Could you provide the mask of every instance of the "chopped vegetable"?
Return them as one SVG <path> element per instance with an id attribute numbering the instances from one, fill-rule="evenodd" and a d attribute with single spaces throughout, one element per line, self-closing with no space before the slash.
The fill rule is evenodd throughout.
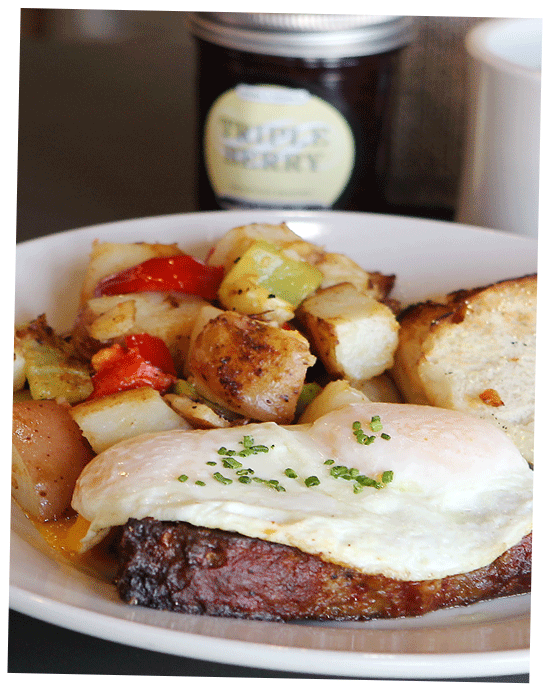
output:
<path id="1" fill-rule="evenodd" d="M 56 335 L 46 321 L 45 316 L 43 315 L 16 330 L 16 345 L 23 361 L 23 370 L 30 389 L 31 397 L 36 400 L 62 398 L 72 404 L 86 399 L 92 391 L 92 384 L 88 367 L 74 356 L 69 345 L 63 339 Z"/>
<path id="2" fill-rule="evenodd" d="M 297 402 L 296 411 L 297 416 L 301 415 L 305 409 L 317 396 L 321 392 L 322 388 L 317 382 L 308 382 L 303 385 Z"/>
<path id="3" fill-rule="evenodd" d="M 315 267 L 307 262 L 292 258 L 269 242 L 260 240 L 253 243 L 236 262 L 224 277 L 219 289 L 219 299 L 227 309 L 234 309 L 244 314 L 267 314 L 268 318 L 281 323 L 292 317 L 294 309 L 310 294 L 318 288 L 322 280 L 322 273 Z"/>
<path id="4" fill-rule="evenodd" d="M 353 428 L 353 433 L 357 440 L 361 444 L 368 445 L 374 442 L 376 438 L 374 435 L 367 435 L 363 430 L 359 421 L 355 421 L 352 426 Z"/>
<path id="5" fill-rule="evenodd" d="M 252 244 L 226 276 L 228 282 L 235 282 L 241 275 L 255 275 L 258 283 L 266 288 L 269 294 L 277 295 L 285 300 L 295 307 L 308 295 L 318 288 L 322 280 L 322 274 L 317 268 L 310 264 L 301 260 L 291 258 L 271 243 L 261 240 Z"/>
<path id="6" fill-rule="evenodd" d="M 207 300 L 212 300 L 216 298 L 218 289 L 223 277 L 223 267 L 215 266 L 208 266 L 189 255 L 177 255 L 170 257 L 155 257 L 113 275 L 103 278 L 98 284 L 95 290 L 95 296 L 127 294 L 148 291 L 171 291 L 185 293 L 200 296 Z"/>
<path id="7" fill-rule="evenodd" d="M 232 483 L 233 482 L 230 478 L 224 477 L 221 473 L 217 472 L 213 474 L 214 479 L 215 479 L 222 484 L 223 484 L 227 485 Z"/>
<path id="8" fill-rule="evenodd" d="M 93 391 L 89 398 L 93 399 L 119 392 L 144 387 L 150 387 L 162 393 L 166 393 L 176 380 L 176 374 L 173 362 L 167 347 L 161 339 L 145 334 L 127 336 L 125 340 L 126 346 L 115 344 L 111 347 L 102 349 L 92 357 L 92 365 L 97 371 L 92 377 Z"/>
<path id="9" fill-rule="evenodd" d="M 31 516 L 40 521 L 53 520 L 65 515 L 70 509 L 71 498 L 77 478 L 84 467 L 95 455 L 75 421 L 71 418 L 68 406 L 61 405 L 52 400 L 29 400 L 13 404 L 12 451 L 12 493 L 22 508 Z"/>
<path id="10" fill-rule="evenodd" d="M 146 433 L 176 429 L 190 429 L 191 425 L 166 404 L 159 392 L 150 387 L 145 386 L 85 401 L 69 409 L 72 418 L 76 421 L 95 452 L 99 453 L 117 442 Z"/>
<path id="11" fill-rule="evenodd" d="M 133 334 L 126 336 L 125 341 L 128 348 L 136 348 L 143 359 L 162 370 L 162 371 L 175 377 L 176 371 L 173 360 L 171 356 L 168 348 L 163 340 L 145 333 Z"/>
<path id="12" fill-rule="evenodd" d="M 371 420 L 370 425 L 371 430 L 375 432 L 380 431 L 384 428 L 383 427 L 380 420 L 380 416 L 376 415 L 377 416 L 373 416 Z"/>

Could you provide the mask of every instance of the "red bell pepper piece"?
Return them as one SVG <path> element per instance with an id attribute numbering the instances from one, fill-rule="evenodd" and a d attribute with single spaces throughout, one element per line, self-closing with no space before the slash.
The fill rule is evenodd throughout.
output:
<path id="1" fill-rule="evenodd" d="M 145 333 L 133 334 L 125 336 L 125 343 L 128 348 L 136 348 L 141 356 L 148 362 L 157 367 L 166 373 L 176 377 L 177 375 L 174 363 L 168 347 L 162 339 Z"/>
<path id="2" fill-rule="evenodd" d="M 172 291 L 196 295 L 208 300 L 215 300 L 224 272 L 223 266 L 209 266 L 189 255 L 177 255 L 170 257 L 156 257 L 102 279 L 98 284 L 95 290 L 95 296 L 123 294 L 148 291 Z"/>
<path id="3" fill-rule="evenodd" d="M 145 387 L 151 387 L 163 394 L 172 386 L 176 379 L 175 367 L 167 347 L 161 339 L 145 334 L 140 334 L 126 337 L 126 346 L 117 343 L 96 353 L 92 359 L 92 363 L 97 371 L 92 377 L 93 391 L 88 400 L 127 390 Z"/>

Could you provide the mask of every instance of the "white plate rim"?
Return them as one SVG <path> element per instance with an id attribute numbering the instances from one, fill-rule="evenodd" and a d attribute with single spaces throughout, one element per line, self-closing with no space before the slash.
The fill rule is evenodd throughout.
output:
<path id="1" fill-rule="evenodd" d="M 18 577 L 16 566 L 22 550 L 30 548 L 24 539 L 12 533 L 10 604 L 15 610 L 48 622 L 95 636 L 152 650 L 212 661 L 296 672 L 379 678 L 457 678 L 524 673 L 529 671 L 529 615 L 512 615 L 491 625 L 494 634 L 502 625 L 513 639 L 520 641 L 519 646 L 509 645 L 503 649 L 473 651 L 413 652 L 403 645 L 395 651 L 376 652 L 316 648 L 311 642 L 319 638 L 320 627 L 310 627 L 309 643 L 297 648 L 249 640 L 218 638 L 218 646 L 204 645 L 205 635 L 171 628 L 167 637 L 165 629 L 128 619 L 126 615 L 107 615 L 97 611 L 87 611 L 88 618 L 84 620 L 79 607 L 48 596 L 38 588 L 27 588 Z M 34 255 L 46 246 L 57 247 L 96 238 L 139 239 L 135 234 L 185 227 L 213 227 L 213 237 L 234 226 L 252 222 L 287 222 L 299 232 L 307 225 L 343 229 L 354 234 L 359 228 L 372 231 L 377 241 L 378 257 L 391 247 L 391 229 L 399 228 L 400 235 L 429 237 L 426 243 L 444 237 L 447 251 L 457 242 L 465 247 L 458 252 L 461 258 L 468 254 L 472 242 L 485 249 L 498 246 L 504 253 L 513 252 L 516 271 L 506 273 L 502 259 L 486 271 L 487 280 L 477 285 L 536 271 L 536 243 L 530 238 L 468 226 L 424 219 L 344 212 L 205 212 L 190 214 L 177 214 L 96 225 L 31 240 L 17 245 L 18 255 Z M 475 286 L 466 282 L 454 285 L 462 277 L 451 272 L 445 277 L 449 290 Z M 371 270 L 389 270 L 391 263 L 384 255 L 385 266 L 365 266 Z M 462 629 L 475 632 L 477 624 L 469 622 Z M 246 622 L 256 628 L 270 624 L 264 622 Z M 164 241 L 148 236 L 141 239 Z M 276 627 L 289 625 L 272 624 Z"/>

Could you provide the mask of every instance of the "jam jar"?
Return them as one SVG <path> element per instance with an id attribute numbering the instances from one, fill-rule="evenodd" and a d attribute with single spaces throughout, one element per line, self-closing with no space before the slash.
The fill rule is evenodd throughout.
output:
<path id="1" fill-rule="evenodd" d="M 190 28 L 197 42 L 199 129 L 199 207 L 203 210 L 257 208 L 278 209 L 338 209 L 362 211 L 383 211 L 385 182 L 391 136 L 392 91 L 402 50 L 413 38 L 413 18 L 395 16 L 257 13 L 189 12 Z"/>

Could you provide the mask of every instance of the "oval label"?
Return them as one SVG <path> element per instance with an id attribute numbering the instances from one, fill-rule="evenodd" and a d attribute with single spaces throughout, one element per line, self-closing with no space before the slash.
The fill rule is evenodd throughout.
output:
<path id="1" fill-rule="evenodd" d="M 280 86 L 241 84 L 219 96 L 213 104 L 206 119 L 204 135 L 205 166 L 212 187 L 222 207 L 257 206 L 305 208 L 330 208 L 346 188 L 355 163 L 355 147 L 353 134 L 347 121 L 335 107 L 304 89 L 292 89 Z"/>

